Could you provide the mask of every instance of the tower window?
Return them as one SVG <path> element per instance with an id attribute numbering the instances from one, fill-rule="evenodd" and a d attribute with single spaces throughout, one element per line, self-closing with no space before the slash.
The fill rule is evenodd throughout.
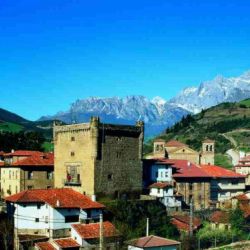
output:
<path id="1" fill-rule="evenodd" d="M 75 141 L 75 137 L 73 135 L 71 138 L 71 141 Z"/>
<path id="2" fill-rule="evenodd" d="M 108 180 L 111 180 L 109 181 L 113 180 L 113 174 L 108 174 L 108 177 L 107 175 Z"/>
<path id="3" fill-rule="evenodd" d="M 206 151 L 209 151 L 209 145 L 206 145 Z"/>
<path id="4" fill-rule="evenodd" d="M 75 152 L 73 150 L 71 153 L 71 156 L 75 156 Z"/>
<path id="5" fill-rule="evenodd" d="M 214 146 L 210 145 L 210 151 L 213 151 L 213 147 Z"/>

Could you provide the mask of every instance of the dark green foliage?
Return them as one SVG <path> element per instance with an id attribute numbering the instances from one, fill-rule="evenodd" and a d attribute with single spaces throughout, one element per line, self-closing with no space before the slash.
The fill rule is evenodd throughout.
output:
<path id="1" fill-rule="evenodd" d="M 22 131 L 17 133 L 7 132 L 0 133 L 0 143 L 1 147 L 0 150 L 2 150 L 6 152 L 10 152 L 12 149 L 19 150 L 17 149 L 28 150 L 42 150 L 42 144 L 44 143 L 45 139 L 41 133 L 35 132 L 24 132 Z"/>
<path id="2" fill-rule="evenodd" d="M 245 230 L 244 229 L 246 222 L 245 220 L 243 211 L 238 207 L 240 206 L 237 206 L 237 208 L 231 211 L 230 217 L 230 221 L 232 229 L 233 230 L 236 232 L 240 232 Z"/>
<path id="3" fill-rule="evenodd" d="M 135 238 L 145 236 L 146 230 L 146 218 L 149 218 L 150 224 L 150 234 L 171 238 L 175 238 L 179 236 L 178 230 L 170 223 L 170 219 L 167 215 L 165 207 L 161 203 L 154 201 L 137 201 L 117 200 L 117 201 L 107 204 L 107 208 L 112 212 L 113 216 L 113 223 L 115 224 L 126 240 Z"/>

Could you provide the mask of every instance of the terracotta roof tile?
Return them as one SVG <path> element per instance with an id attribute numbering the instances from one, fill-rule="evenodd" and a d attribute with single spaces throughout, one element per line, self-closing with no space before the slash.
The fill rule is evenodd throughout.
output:
<path id="1" fill-rule="evenodd" d="M 164 188 L 172 186 L 172 183 L 170 182 L 157 182 L 152 184 L 148 187 L 151 188 L 157 188 L 164 189 Z"/>
<path id="2" fill-rule="evenodd" d="M 250 218 L 250 205 L 248 204 L 240 204 L 240 209 L 243 211 L 245 219 L 246 218 Z"/>
<path id="3" fill-rule="evenodd" d="M 227 169 L 214 165 L 200 165 L 200 168 L 204 171 L 210 176 L 214 178 L 245 178 L 245 176 L 237 173 L 233 171 Z"/>
<path id="4" fill-rule="evenodd" d="M 145 248 L 159 247 L 168 246 L 175 246 L 180 244 L 180 242 L 164 238 L 152 235 L 150 236 L 144 237 L 130 241 L 130 245 L 136 246 L 134 247 Z"/>
<path id="5" fill-rule="evenodd" d="M 210 217 L 210 221 L 215 223 L 219 223 L 228 224 L 230 219 L 230 214 L 228 212 L 224 211 L 215 211 Z"/>
<path id="6" fill-rule="evenodd" d="M 80 247 L 80 246 L 76 241 L 71 238 L 64 238 L 60 239 L 55 239 L 54 242 L 61 248 L 67 248 L 76 247 Z"/>
<path id="7" fill-rule="evenodd" d="M 25 158 L 25 159 L 20 160 L 12 164 L 12 166 L 54 166 L 54 154 L 52 153 L 41 153 L 37 154 L 34 154 Z"/>
<path id="8" fill-rule="evenodd" d="M 4 156 L 30 156 L 35 154 L 39 154 L 43 153 L 39 151 L 23 150 L 16 150 L 16 151 L 9 153 L 5 153 Z"/>
<path id="9" fill-rule="evenodd" d="M 231 198 L 234 198 L 240 201 L 246 201 L 250 200 L 250 193 L 248 193 L 248 196 L 245 192 L 244 194 L 237 195 L 237 196 Z"/>
<path id="10" fill-rule="evenodd" d="M 54 248 L 52 244 L 49 242 L 37 242 L 39 243 L 35 243 L 35 246 L 40 250 L 56 250 L 56 248 Z"/>
<path id="11" fill-rule="evenodd" d="M 173 174 L 174 179 L 175 178 L 177 177 L 184 178 L 197 178 L 195 177 L 204 178 L 210 178 L 210 175 L 209 175 L 199 167 L 197 165 L 190 162 L 186 160 L 180 160 L 170 159 L 169 162 L 173 163 L 173 168 L 174 166 L 177 170 L 177 172 Z"/>
<path id="12" fill-rule="evenodd" d="M 70 188 L 62 188 L 60 189 L 40 189 L 26 190 L 21 192 L 5 198 L 6 201 L 16 203 L 28 203 L 37 202 L 46 203 L 53 207 L 68 208 L 72 208 L 93 209 L 104 208 L 104 205 L 101 204 L 97 202 L 92 201 L 90 198 Z M 59 202 L 59 206 L 57 206 L 58 200 Z"/>
<path id="13" fill-rule="evenodd" d="M 177 227 L 177 229 L 188 232 L 190 228 L 189 229 L 190 217 L 186 215 L 176 215 L 171 219 L 171 223 Z M 193 228 L 194 230 L 198 229 L 201 225 L 201 220 L 199 218 L 195 217 L 194 216 L 193 223 Z"/>
<path id="14" fill-rule="evenodd" d="M 187 145 L 176 140 L 172 140 L 168 141 L 165 145 L 167 147 L 184 147 L 182 146 L 189 147 Z"/>
<path id="15" fill-rule="evenodd" d="M 92 223 L 88 224 L 73 224 L 72 226 L 76 231 L 79 235 L 81 237 L 84 239 L 94 239 L 99 238 L 100 230 L 100 224 L 98 223 Z M 103 233 L 104 237 L 113 237 L 120 236 L 120 234 L 119 232 L 110 221 L 106 221 L 104 222 L 103 223 Z"/>

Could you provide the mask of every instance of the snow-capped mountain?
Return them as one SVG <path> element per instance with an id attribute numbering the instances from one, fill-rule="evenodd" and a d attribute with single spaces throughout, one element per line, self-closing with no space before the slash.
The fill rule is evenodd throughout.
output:
<path id="1" fill-rule="evenodd" d="M 61 120 L 67 123 L 78 122 L 88 122 L 91 116 L 95 115 L 100 117 L 101 121 L 108 123 L 127 124 L 135 124 L 136 121 L 143 120 L 147 126 L 145 130 L 147 137 L 161 132 L 167 127 L 172 125 L 190 112 L 178 107 L 173 104 L 168 104 L 164 99 L 157 97 L 152 100 L 150 100 L 143 96 L 128 96 L 124 98 L 114 97 L 108 98 L 92 97 L 77 101 L 71 105 L 69 111 L 64 112 L 60 112 L 53 116 L 42 117 L 40 120 L 55 119 Z"/>
<path id="2" fill-rule="evenodd" d="M 250 71 L 249 71 L 237 77 L 226 78 L 222 76 L 218 76 L 213 79 L 214 80 L 203 82 L 197 87 L 193 87 L 187 88 L 182 91 L 175 97 L 171 99 L 168 103 L 181 107 L 191 112 L 196 113 L 202 110 L 218 104 L 222 102 L 235 102 L 240 100 L 245 99 L 250 97 Z"/>
<path id="3" fill-rule="evenodd" d="M 212 80 L 201 83 L 198 87 L 193 87 L 187 88 L 182 91 L 175 97 L 167 101 L 160 97 L 156 97 L 151 100 L 143 96 L 128 96 L 124 98 L 114 97 L 108 98 L 92 97 L 74 102 L 68 111 L 64 112 L 60 112 L 53 116 L 43 117 L 39 120 L 58 119 L 67 123 L 78 122 L 88 122 L 91 116 L 100 116 L 101 121 L 108 123 L 127 124 L 135 124 L 136 121 L 141 120 L 145 121 L 146 135 L 151 136 L 160 133 L 167 127 L 172 125 L 189 113 L 196 113 L 202 110 L 218 104 L 222 102 L 234 102 L 250 97 L 250 71 L 249 71 L 238 77 L 225 78 L 221 76 L 218 76 Z"/>

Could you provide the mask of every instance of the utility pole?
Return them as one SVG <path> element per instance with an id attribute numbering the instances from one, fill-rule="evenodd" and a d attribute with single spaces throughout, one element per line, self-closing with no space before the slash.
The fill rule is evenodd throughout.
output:
<path id="1" fill-rule="evenodd" d="M 100 233 L 99 238 L 100 236 L 99 241 L 99 249 L 102 250 L 103 250 L 103 216 L 104 215 L 100 214 L 100 222 L 99 220 L 100 228 Z"/>
<path id="2" fill-rule="evenodd" d="M 190 214 L 189 229 L 190 233 L 189 234 L 191 238 L 193 235 L 193 201 L 191 197 L 190 204 Z"/>
<path id="3" fill-rule="evenodd" d="M 147 218 L 146 223 L 146 236 L 149 236 L 149 218 Z"/>

